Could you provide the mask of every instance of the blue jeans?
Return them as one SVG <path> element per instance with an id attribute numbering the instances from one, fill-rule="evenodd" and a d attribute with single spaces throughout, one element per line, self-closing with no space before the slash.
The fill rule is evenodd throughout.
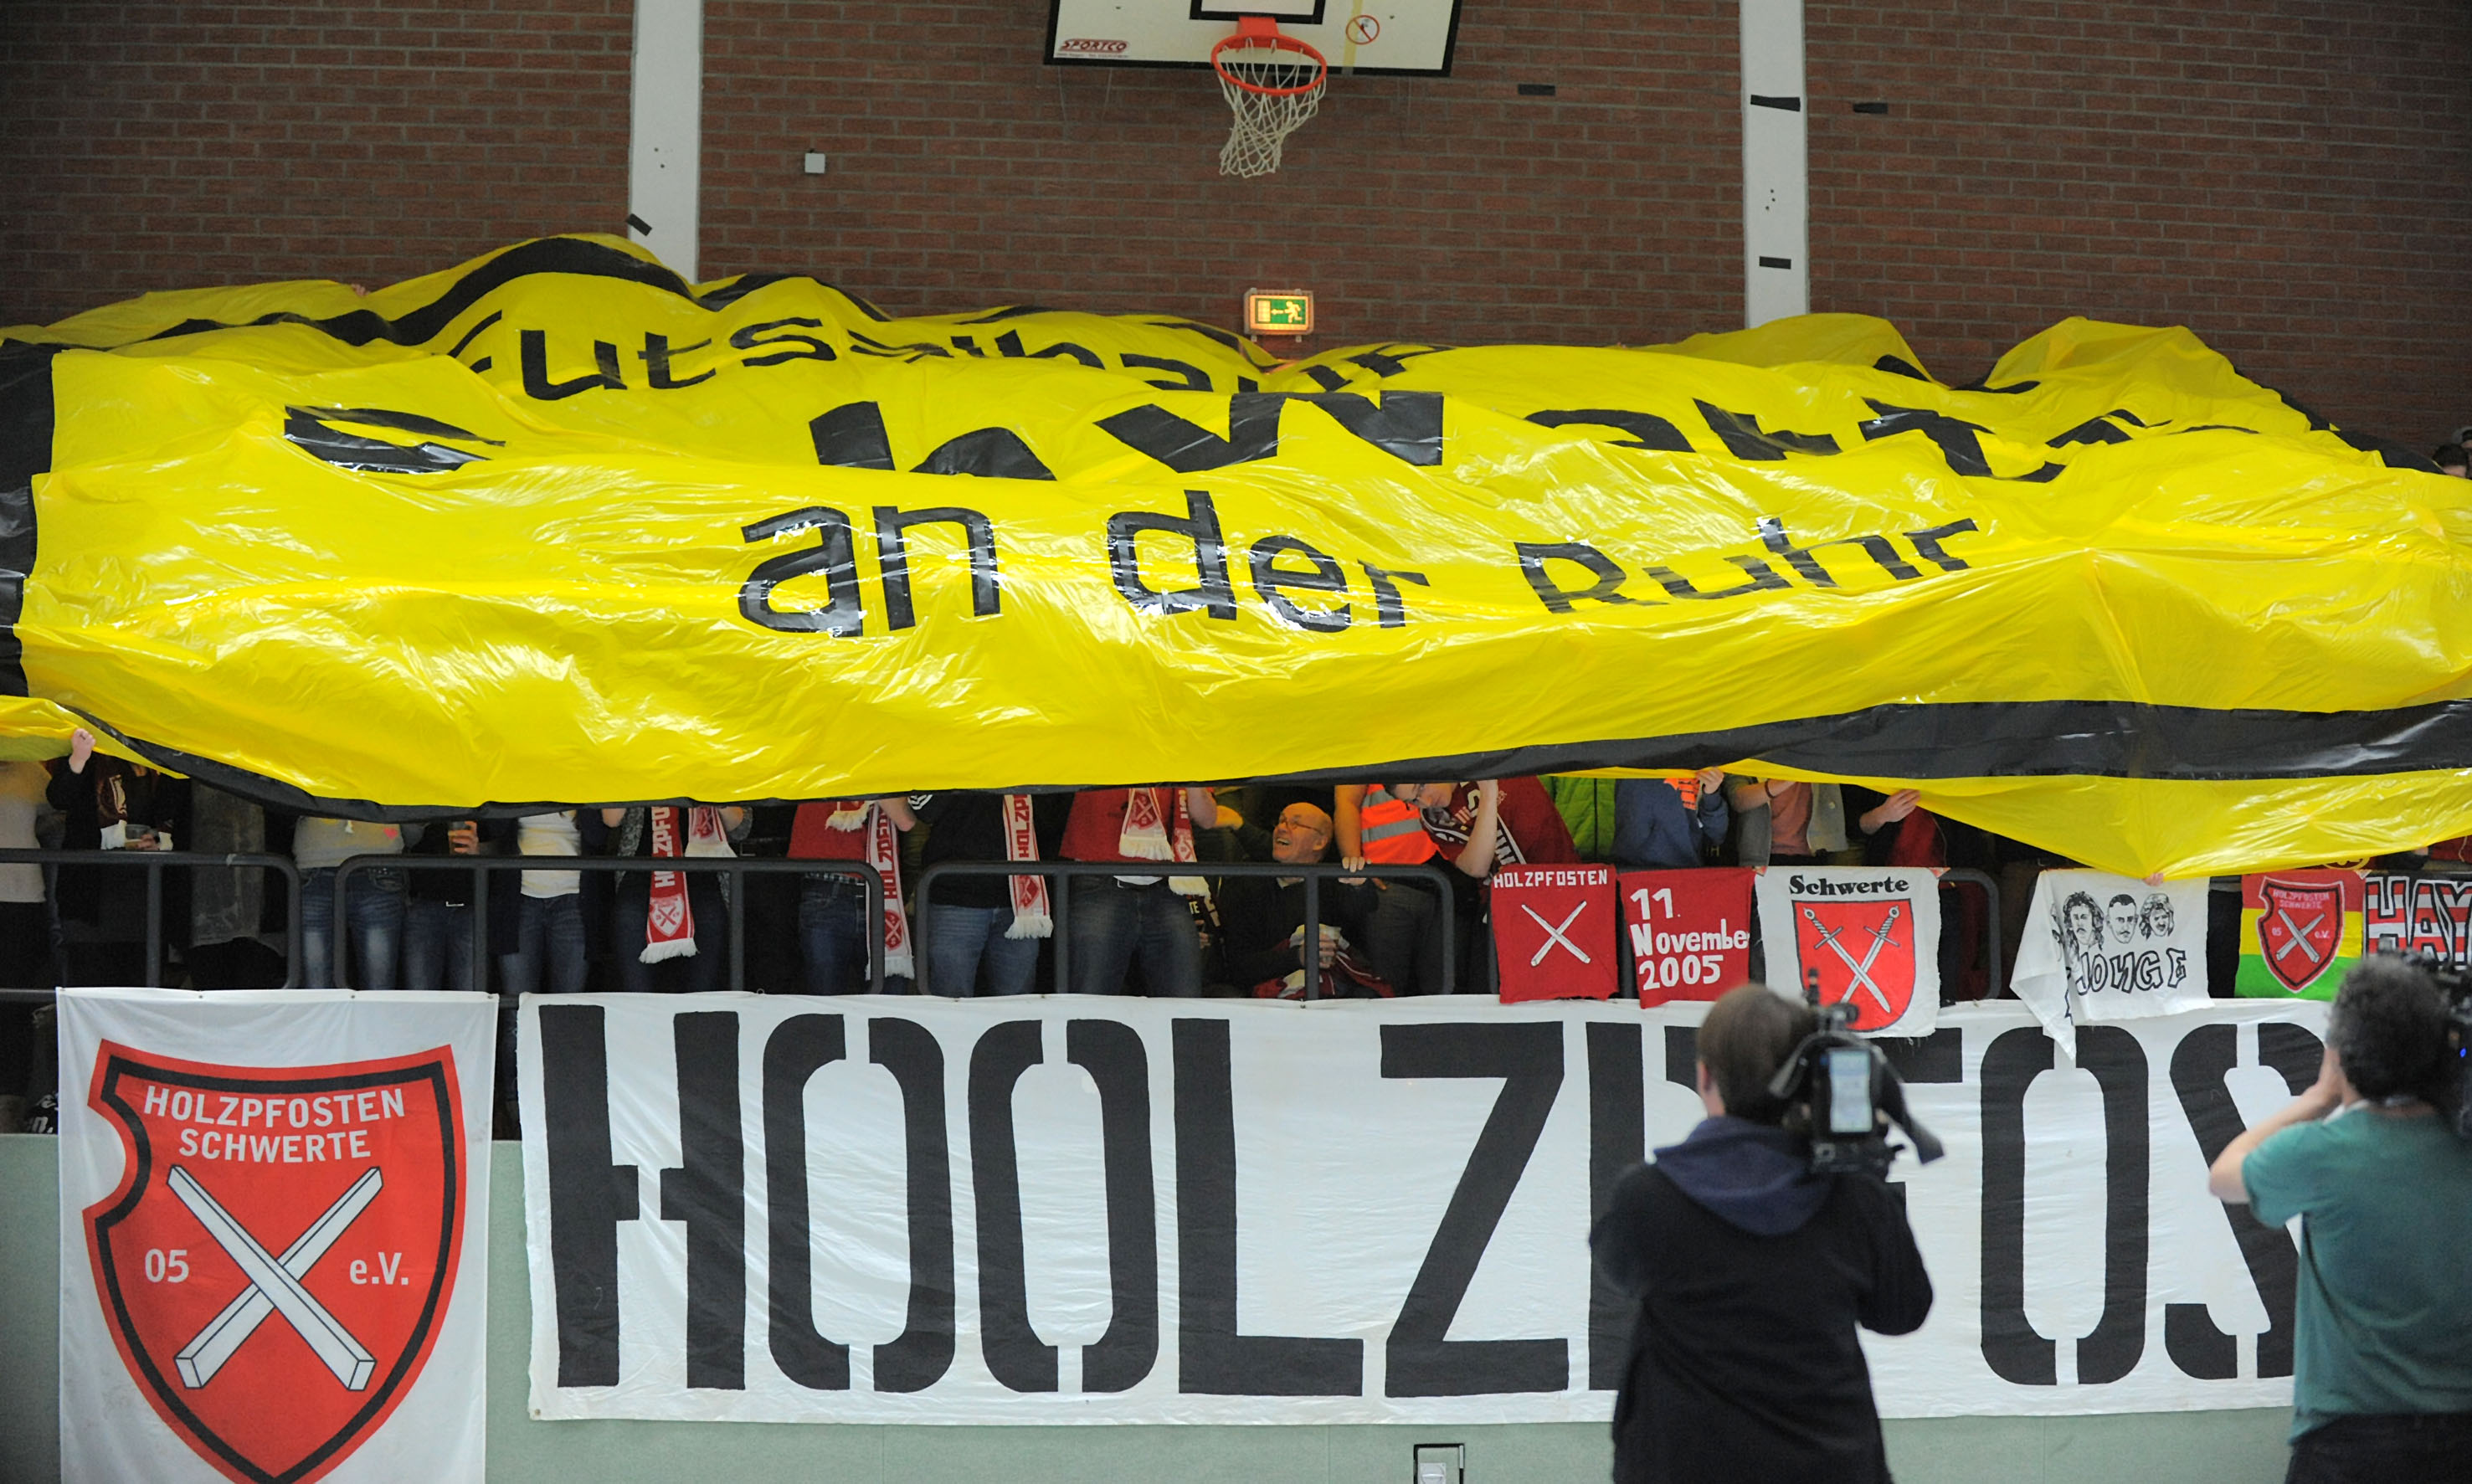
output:
<path id="1" fill-rule="evenodd" d="M 498 957 L 504 989 L 514 994 L 541 992 L 569 995 L 583 990 L 587 969 L 585 933 L 580 910 L 580 894 L 572 892 L 548 898 L 521 896 L 517 899 L 516 950 Z"/>
<path id="2" fill-rule="evenodd" d="M 574 994 L 583 990 L 588 966 L 580 895 L 572 892 L 549 898 L 518 896 L 515 935 L 516 951 L 498 957 L 503 987 L 511 994 L 538 993 Z M 516 1101 L 517 1018 L 514 1008 L 502 1002 L 499 1018 L 497 1097 L 503 1104 Z"/>
<path id="3" fill-rule="evenodd" d="M 416 991 L 451 990 L 464 993 L 473 989 L 473 939 L 476 913 L 472 907 L 430 899 L 408 899 L 401 962 L 402 988 Z"/>
<path id="4" fill-rule="evenodd" d="M 1189 907 L 1163 880 L 1147 886 L 1131 886 L 1107 876 L 1071 879 L 1070 993 L 1124 995 L 1128 971 L 1137 954 L 1149 994 L 1153 997 L 1198 997 L 1200 991 L 1200 937 Z"/>
<path id="5" fill-rule="evenodd" d="M 399 869 L 376 868 L 355 871 L 347 887 L 348 965 L 357 989 L 385 993 L 396 987 L 396 955 L 405 917 L 405 874 Z M 301 985 L 305 987 L 335 987 L 333 868 L 322 868 L 302 872 L 300 887 Z"/>
<path id="6" fill-rule="evenodd" d="M 924 945 L 930 963 L 929 986 L 939 996 L 959 998 L 976 995 L 983 966 L 990 995 L 1007 996 L 1028 993 L 1034 985 L 1039 948 L 1037 938 L 1012 938 L 1006 935 L 1013 922 L 1012 908 L 935 905 L 929 914 L 929 936 Z"/>
<path id="7" fill-rule="evenodd" d="M 866 887 L 854 878 L 813 875 L 803 880 L 797 908 L 799 938 L 804 967 L 804 988 L 808 994 L 862 993 L 868 989 L 869 944 L 866 931 Z"/>

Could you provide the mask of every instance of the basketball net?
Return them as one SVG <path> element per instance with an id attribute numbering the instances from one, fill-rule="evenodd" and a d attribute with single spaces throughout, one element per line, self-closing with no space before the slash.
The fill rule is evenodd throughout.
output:
<path id="1" fill-rule="evenodd" d="M 1238 33 L 1214 46 L 1211 60 L 1235 119 L 1220 159 L 1221 174 L 1249 178 L 1277 171 L 1284 139 L 1316 113 L 1326 84 L 1327 65 L 1319 53 L 1306 43 L 1279 34 L 1272 18 L 1248 15 L 1240 18 Z"/>

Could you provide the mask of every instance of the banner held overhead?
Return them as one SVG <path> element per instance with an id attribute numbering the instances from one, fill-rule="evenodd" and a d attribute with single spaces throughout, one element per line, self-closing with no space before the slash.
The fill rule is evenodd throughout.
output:
<path id="1" fill-rule="evenodd" d="M 1674 770 L 1758 762 L 1762 774 L 1917 786 L 1931 810 L 2133 877 L 2301 866 L 2472 831 L 2472 627 L 2466 485 L 2388 463 L 2238 373 L 2186 332 L 2066 320 L 2010 351 L 1979 389 L 1942 386 L 1882 320 L 1816 315 L 1652 349 L 1377 344 L 1283 364 L 1228 332 L 1166 316 L 1102 317 L 1025 307 L 898 319 L 813 278 L 755 274 L 694 286 L 615 239 L 533 241 L 361 298 L 340 284 L 295 283 L 147 295 L 0 341 L 1 639 L 0 689 L 70 708 L 164 766 L 279 804 L 368 817 L 637 799 L 737 800 L 1291 776 L 1472 778 L 1604 766 Z"/>

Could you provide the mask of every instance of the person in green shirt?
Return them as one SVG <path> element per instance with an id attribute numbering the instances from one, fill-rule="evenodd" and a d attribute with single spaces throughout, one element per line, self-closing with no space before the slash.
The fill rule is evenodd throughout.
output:
<path id="1" fill-rule="evenodd" d="M 2347 1484 L 2351 1481 L 2472 1480 L 2472 1148 L 2438 1114 L 2452 1072 L 2444 997 L 2429 974 L 2396 954 L 2363 959 L 2346 976 L 2331 1013 L 2325 1055 L 2318 1081 L 2287 1108 L 2236 1138 L 2211 1168 L 2208 1189 L 2226 1203 L 2246 1203 L 2269 1225 L 2301 1218 L 2294 1362 L 2294 1419 L 2288 1484 Z"/>

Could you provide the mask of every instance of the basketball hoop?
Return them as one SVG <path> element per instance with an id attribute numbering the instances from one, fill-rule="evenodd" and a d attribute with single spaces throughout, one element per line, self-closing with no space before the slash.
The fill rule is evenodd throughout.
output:
<path id="1" fill-rule="evenodd" d="M 1239 18 L 1239 31 L 1213 46 L 1210 59 L 1235 119 L 1221 156 L 1221 174 L 1249 178 L 1277 171 L 1283 140 L 1315 114 L 1326 84 L 1327 65 L 1321 54 L 1306 43 L 1279 33 L 1272 17 L 1248 14 Z"/>

